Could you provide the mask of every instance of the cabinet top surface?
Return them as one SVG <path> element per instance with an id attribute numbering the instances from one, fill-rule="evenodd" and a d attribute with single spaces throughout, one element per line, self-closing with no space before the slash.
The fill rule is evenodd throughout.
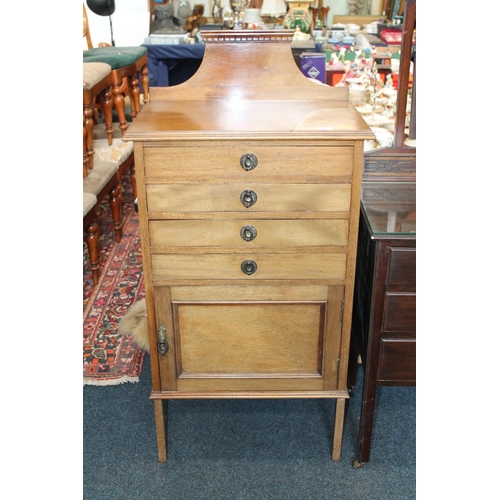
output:
<path id="1" fill-rule="evenodd" d="M 416 237 L 416 182 L 405 183 L 391 182 L 364 182 L 362 185 L 362 191 L 361 198 L 362 210 L 369 227 L 374 236 L 392 236 L 390 235 Z"/>
<path id="2" fill-rule="evenodd" d="M 127 130 L 124 140 L 163 140 L 183 138 L 209 138 L 214 137 L 243 138 L 260 137 L 268 135 L 274 138 L 296 136 L 313 137 L 333 137 L 346 140 L 357 139 L 368 139 L 372 137 L 372 132 L 350 103 L 345 101 L 305 100 L 238 100 L 237 89 L 232 99 L 217 101 L 176 101 L 152 101 L 147 104 Z"/>

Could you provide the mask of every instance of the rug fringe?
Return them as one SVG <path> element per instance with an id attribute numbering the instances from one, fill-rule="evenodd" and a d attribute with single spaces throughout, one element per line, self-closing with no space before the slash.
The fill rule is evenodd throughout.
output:
<path id="1" fill-rule="evenodd" d="M 124 376 L 118 379 L 100 380 L 85 378 L 83 380 L 83 385 L 105 386 L 120 385 L 126 383 L 136 383 L 140 381 L 139 377 Z"/>

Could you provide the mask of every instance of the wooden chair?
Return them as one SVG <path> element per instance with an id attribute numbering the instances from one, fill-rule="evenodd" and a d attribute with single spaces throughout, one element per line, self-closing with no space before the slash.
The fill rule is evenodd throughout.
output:
<path id="1" fill-rule="evenodd" d="M 105 63 L 83 63 L 83 115 L 84 125 L 83 140 L 84 144 L 83 157 L 83 175 L 85 178 L 93 167 L 94 150 L 93 147 L 93 131 L 95 123 L 94 117 L 96 103 L 99 102 L 102 112 L 109 145 L 112 143 L 112 119 L 111 66 Z"/>
<path id="2" fill-rule="evenodd" d="M 94 48 L 91 39 L 86 8 L 83 4 L 83 35 L 86 39 L 88 49 L 83 51 L 83 62 L 99 62 L 108 64 L 112 67 L 111 75 L 113 103 L 117 113 L 120 128 L 123 136 L 128 126 L 125 110 L 125 97 L 130 96 L 130 116 L 133 121 L 141 108 L 140 98 L 139 75 L 141 80 L 144 104 L 149 100 L 149 82 L 147 64 L 147 48 L 141 46 L 129 47 L 113 47 L 101 42 L 98 48 Z"/>
<path id="3" fill-rule="evenodd" d="M 117 176 L 120 181 L 124 173 L 130 170 L 130 174 L 134 197 L 137 197 L 137 193 L 135 176 L 133 142 L 124 142 L 121 138 L 121 133 L 118 127 L 113 128 L 113 140 L 111 144 L 108 144 L 106 136 L 107 136 L 104 124 L 100 124 L 94 128 L 94 148 L 96 161 L 110 163 L 114 163 L 117 169 Z"/>
<path id="4" fill-rule="evenodd" d="M 122 197 L 122 186 L 119 177 L 116 163 L 110 162 L 104 162 L 97 160 L 94 169 L 90 171 L 87 177 L 83 179 L 83 225 L 86 242 L 88 247 L 90 268 L 92 272 L 94 286 L 97 284 L 100 276 L 100 265 L 99 246 L 98 207 L 108 195 L 114 224 L 115 238 L 116 244 L 121 241 L 123 234 Z"/>
<path id="5" fill-rule="evenodd" d="M 96 196 L 98 206 L 108 196 L 112 213 L 115 235 L 115 240 L 118 244 L 122 239 L 123 227 L 122 202 L 122 187 L 119 176 L 117 163 L 96 160 L 93 168 L 89 173 L 87 177 L 83 179 L 83 194 L 88 193 Z"/>

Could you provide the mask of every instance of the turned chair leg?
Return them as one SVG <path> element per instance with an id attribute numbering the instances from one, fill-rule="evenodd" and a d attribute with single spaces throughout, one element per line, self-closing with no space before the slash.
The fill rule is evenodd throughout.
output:
<path id="1" fill-rule="evenodd" d="M 113 137 L 112 139 L 113 131 L 112 115 L 113 101 L 113 96 L 111 87 L 107 87 L 98 97 L 99 101 L 102 111 L 103 119 L 105 126 L 105 131 L 107 135 L 108 145 L 112 145 Z"/>
<path id="2" fill-rule="evenodd" d="M 83 112 L 85 119 L 85 127 L 87 131 L 86 138 L 86 142 L 88 161 L 88 168 L 89 170 L 93 169 L 93 158 L 94 154 L 93 143 L 93 134 L 94 122 L 93 118 L 94 112 L 91 105 L 84 104 Z"/>
<path id="3" fill-rule="evenodd" d="M 140 97 L 139 80 L 137 74 L 130 77 L 130 111 L 131 119 L 134 120 L 137 116 L 140 110 Z"/>
<path id="4" fill-rule="evenodd" d="M 117 113 L 118 117 L 119 127 L 122 132 L 122 136 L 124 135 L 128 127 L 125 110 L 125 105 L 124 94 L 127 87 L 127 78 L 125 77 L 122 81 L 118 83 L 114 83 L 112 89 L 113 99 L 113 103 Z"/>
<path id="5" fill-rule="evenodd" d="M 123 227 L 122 204 L 122 186 L 119 181 L 116 186 L 111 190 L 109 194 L 110 198 L 110 203 L 114 225 L 115 235 L 115 240 L 118 244 L 121 241 L 123 233 Z"/>
<path id="6" fill-rule="evenodd" d="M 137 199 L 138 196 L 137 191 L 136 174 L 135 167 L 135 163 L 132 163 L 131 167 L 130 168 L 130 177 L 133 193 L 133 199 Z"/>
<path id="7" fill-rule="evenodd" d="M 88 176 L 88 171 L 89 159 L 87 149 L 87 130 L 85 126 L 83 126 L 83 176 L 84 178 Z M 84 120 L 85 122 L 85 117 Z"/>
<path id="8" fill-rule="evenodd" d="M 94 219 L 85 229 L 86 234 L 85 237 L 89 253 L 89 257 L 90 269 L 92 272 L 94 286 L 96 286 L 99 280 L 100 276 L 100 260 L 98 244 L 99 238 L 99 228 L 97 223 Z"/>
<path id="9" fill-rule="evenodd" d="M 148 102 L 149 100 L 149 83 L 148 70 L 147 65 L 146 65 L 141 68 L 140 73 L 141 71 L 141 81 L 143 92 L 143 96 L 144 104 Z"/>

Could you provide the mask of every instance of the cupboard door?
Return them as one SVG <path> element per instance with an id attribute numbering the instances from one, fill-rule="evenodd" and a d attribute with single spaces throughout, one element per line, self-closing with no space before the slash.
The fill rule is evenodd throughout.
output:
<path id="1" fill-rule="evenodd" d="M 271 286 L 244 287 L 232 286 L 176 286 L 158 288 L 155 294 L 155 306 L 157 310 L 157 321 L 164 321 L 171 347 L 165 355 L 159 355 L 162 390 L 192 391 L 299 390 L 309 391 L 335 390 L 337 386 L 337 366 L 339 358 L 343 286 L 297 286 L 288 291 L 285 287 Z"/>

